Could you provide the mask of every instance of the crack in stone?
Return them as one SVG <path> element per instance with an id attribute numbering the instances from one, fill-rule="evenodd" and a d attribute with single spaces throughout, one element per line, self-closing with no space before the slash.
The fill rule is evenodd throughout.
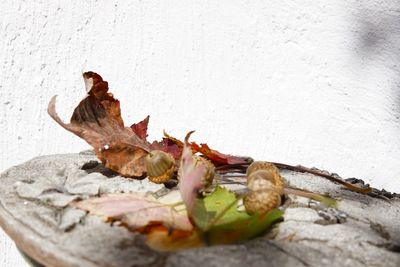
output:
<path id="1" fill-rule="evenodd" d="M 302 259 L 297 256 L 291 254 L 287 251 L 281 247 L 276 244 L 277 243 L 269 242 L 270 245 L 274 247 L 278 250 L 292 258 L 298 261 L 302 264 L 307 267 L 311 266 L 311 265 Z"/>

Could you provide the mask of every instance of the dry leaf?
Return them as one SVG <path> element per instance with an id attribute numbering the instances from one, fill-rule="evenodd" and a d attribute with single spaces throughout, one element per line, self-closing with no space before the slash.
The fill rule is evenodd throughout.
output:
<path id="1" fill-rule="evenodd" d="M 221 165 L 248 164 L 253 161 L 251 158 L 247 157 L 235 156 L 222 153 L 212 149 L 206 144 L 200 144 L 199 146 L 196 142 L 192 142 L 189 144 L 193 154 L 198 152 L 211 161 L 214 165 Z M 182 149 L 185 143 L 178 139 L 164 132 L 164 136 L 168 139 L 175 143 L 178 147 Z"/>
<path id="2" fill-rule="evenodd" d="M 78 208 L 89 211 L 90 214 L 101 216 L 107 221 L 118 220 L 127 226 L 130 230 L 137 230 L 152 225 L 163 225 L 169 229 L 174 229 L 186 231 L 189 231 L 193 229 L 192 225 L 185 213 L 179 213 L 171 206 L 161 203 L 151 196 L 150 195 L 137 192 L 138 193 L 125 193 L 107 194 L 100 197 L 92 198 L 78 202 L 75 202 L 70 205 Z"/>
<path id="3" fill-rule="evenodd" d="M 83 74 L 88 96 L 80 102 L 74 111 L 69 124 L 63 122 L 56 113 L 55 106 L 56 97 L 53 97 L 49 104 L 48 112 L 51 117 L 64 128 L 87 141 L 94 149 L 97 156 L 105 166 L 127 177 L 142 177 L 145 173 L 144 158 L 151 149 L 149 143 L 141 138 L 130 128 L 125 127 L 121 115 L 119 101 L 114 98 L 111 93 L 108 93 L 108 83 L 103 80 L 100 75 L 92 72 L 87 72 Z"/>
<path id="4" fill-rule="evenodd" d="M 108 92 L 108 83 L 103 80 L 101 76 L 93 72 L 87 72 L 83 74 L 84 81 L 88 95 L 79 104 L 75 109 L 71 118 L 70 123 L 65 123 L 61 120 L 56 111 L 55 106 L 56 97 L 51 98 L 48 108 L 48 113 L 56 122 L 69 131 L 82 138 L 93 147 L 97 156 L 105 166 L 122 175 L 128 177 L 141 177 L 145 175 L 145 171 L 144 159 L 149 151 L 157 149 L 171 154 L 175 159 L 179 159 L 181 155 L 183 147 L 183 143 L 178 140 L 171 137 L 167 136 L 160 142 L 156 141 L 150 144 L 146 139 L 149 120 L 149 115 L 142 121 L 129 127 L 125 127 L 121 115 L 120 104 L 118 100 L 114 98 L 112 94 Z M 198 145 L 192 142 L 191 147 L 194 152 L 200 152 L 206 157 L 213 161 L 214 164 L 240 164 L 248 162 L 248 158 L 237 157 L 223 154 L 217 151 L 211 149 L 205 144 Z"/>
<path id="5" fill-rule="evenodd" d="M 242 157 L 224 154 L 217 151 L 209 148 L 210 147 L 206 144 L 201 144 L 199 145 L 193 142 L 192 141 L 191 146 L 191 147 L 194 153 L 199 152 L 216 165 L 225 165 L 242 164 L 246 164 L 251 163 L 252 159 L 248 157 Z"/>
<path id="6" fill-rule="evenodd" d="M 160 150 L 166 152 L 170 154 L 177 160 L 179 160 L 180 159 L 182 154 L 182 150 L 180 147 L 170 140 L 166 138 L 163 138 L 162 141 L 154 141 L 150 146 L 152 150 Z"/>
<path id="7" fill-rule="evenodd" d="M 131 125 L 131 127 L 130 127 L 134 133 L 142 139 L 146 139 L 148 135 L 147 132 L 149 120 L 150 116 L 147 116 L 145 119 L 140 122 L 136 124 Z"/>

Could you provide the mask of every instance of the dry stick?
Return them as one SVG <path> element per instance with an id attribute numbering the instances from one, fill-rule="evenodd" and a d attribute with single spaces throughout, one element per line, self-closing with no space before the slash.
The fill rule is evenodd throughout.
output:
<path id="1" fill-rule="evenodd" d="M 371 192 L 372 188 L 369 187 L 365 188 L 359 187 L 328 174 L 299 165 L 295 166 L 282 163 L 274 162 L 269 162 L 281 169 L 285 169 L 304 173 L 308 173 L 325 178 L 335 183 L 338 183 L 342 185 L 355 192 L 366 194 Z M 245 173 L 247 168 L 251 164 L 235 164 L 233 165 L 223 165 L 216 168 L 217 172 L 221 174 L 229 173 L 230 172 L 234 172 Z"/>
<path id="2" fill-rule="evenodd" d="M 216 167 L 216 170 L 220 173 L 228 173 L 233 171 L 231 170 L 236 170 L 239 172 L 245 173 L 247 168 L 250 164 L 251 163 L 246 163 L 244 164 L 231 164 L 223 165 Z"/>
<path id="3" fill-rule="evenodd" d="M 335 182 L 345 186 L 349 189 L 356 192 L 366 194 L 371 192 L 372 188 L 369 187 L 365 188 L 359 187 L 347 182 L 328 174 L 326 174 L 320 171 L 314 170 L 311 169 L 303 166 L 297 165 L 299 166 L 294 166 L 286 164 L 281 163 L 271 162 L 279 168 L 284 169 L 300 172 L 313 174 L 314 175 L 323 177 L 333 182 Z"/>

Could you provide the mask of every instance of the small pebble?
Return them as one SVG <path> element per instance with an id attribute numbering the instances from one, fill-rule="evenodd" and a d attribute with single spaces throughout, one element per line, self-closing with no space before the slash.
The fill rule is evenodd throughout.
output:
<path id="1" fill-rule="evenodd" d="M 317 211 L 318 215 L 327 221 L 331 223 L 343 223 L 347 221 L 347 214 L 341 211 L 334 208 L 328 208 L 321 210 Z"/>
<path id="2" fill-rule="evenodd" d="M 84 170 L 92 169 L 96 167 L 100 164 L 98 161 L 92 160 L 88 162 L 86 162 L 86 163 L 82 165 L 81 169 Z"/>

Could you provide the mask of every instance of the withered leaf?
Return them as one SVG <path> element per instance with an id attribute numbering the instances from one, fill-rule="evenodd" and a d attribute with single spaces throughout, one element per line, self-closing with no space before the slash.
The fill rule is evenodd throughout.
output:
<path id="1" fill-rule="evenodd" d="M 175 229 L 185 231 L 191 231 L 193 227 L 185 213 L 179 213 L 171 206 L 162 203 L 158 201 L 153 197 L 147 194 L 137 192 L 133 193 L 123 193 L 107 194 L 100 197 L 92 198 L 85 200 L 71 203 L 72 206 L 88 211 L 92 214 L 101 216 L 107 221 L 117 220 L 120 221 L 130 229 L 135 230 L 151 225 L 162 225 L 170 229 Z"/>
<path id="2" fill-rule="evenodd" d="M 97 156 L 105 166 L 127 177 L 139 177 L 145 174 L 144 158 L 150 150 L 150 144 L 145 140 L 140 137 L 130 128 L 125 127 L 121 116 L 120 105 L 119 101 L 113 97 L 112 93 L 108 93 L 108 83 L 101 78 L 101 76 L 93 72 L 87 72 L 82 75 L 89 95 L 82 100 L 73 112 L 70 123 L 64 123 L 57 114 L 55 108 L 56 97 L 51 98 L 48 108 L 48 113 L 56 122 L 69 131 L 82 138 L 93 147 Z"/>
<path id="3" fill-rule="evenodd" d="M 174 142 L 167 138 L 163 138 L 162 141 L 154 141 L 150 146 L 152 150 L 161 150 L 170 154 L 177 160 L 181 158 L 182 153 L 182 149 L 176 144 Z"/>
<path id="4" fill-rule="evenodd" d="M 146 139 L 148 135 L 147 132 L 149 120 L 150 116 L 147 116 L 145 119 L 140 122 L 136 124 L 131 125 L 131 129 L 132 129 L 134 133 L 142 139 Z"/>
<path id="5" fill-rule="evenodd" d="M 217 165 L 224 165 L 243 164 L 247 164 L 252 161 L 251 158 L 246 157 L 242 157 L 225 154 L 219 152 L 210 148 L 207 144 L 202 144 L 198 145 L 197 143 L 193 142 L 191 144 L 192 149 L 194 153 L 198 152 L 205 156 L 208 159 Z"/>
<path id="6" fill-rule="evenodd" d="M 207 144 L 202 144 L 198 145 L 196 142 L 192 142 L 189 144 L 193 154 L 198 152 L 211 161 L 216 165 L 223 165 L 246 164 L 251 163 L 252 159 L 248 157 L 235 156 L 222 153 L 216 150 L 211 149 Z M 178 147 L 182 149 L 184 145 L 184 143 L 178 139 L 164 132 L 164 136 L 168 139 L 175 143 Z"/>
<path id="7" fill-rule="evenodd" d="M 84 81 L 88 95 L 79 104 L 75 109 L 71 118 L 70 123 L 65 123 L 61 120 L 56 111 L 55 106 L 56 97 L 51 98 L 48 108 L 48 112 L 53 119 L 64 128 L 82 138 L 93 147 L 97 156 L 102 162 L 107 167 L 123 176 L 130 177 L 140 177 L 144 176 L 146 171 L 144 163 L 144 159 L 150 150 L 161 150 L 170 154 L 177 160 L 181 158 L 183 147 L 183 142 L 166 134 L 162 140 L 150 143 L 146 140 L 149 120 L 149 115 L 144 120 L 129 127 L 125 127 L 121 115 L 120 104 L 118 100 L 114 98 L 112 94 L 108 92 L 108 83 L 103 80 L 101 76 L 93 72 L 87 72 L 83 74 Z M 249 158 L 245 157 L 240 157 L 224 154 L 210 148 L 205 144 L 196 145 L 193 141 L 190 145 L 193 153 L 199 152 L 205 157 L 212 161 L 216 165 L 249 164 Z"/>
<path id="8" fill-rule="evenodd" d="M 180 158 L 182 154 L 182 147 L 179 147 L 176 143 L 169 139 L 165 137 L 160 141 L 153 141 L 150 145 L 151 150 L 160 150 L 168 153 L 172 155 L 176 160 L 180 159 Z M 132 131 L 142 139 L 147 141 L 147 136 L 148 136 L 147 132 L 149 120 L 150 116 L 147 116 L 144 120 L 138 123 L 131 126 Z"/>

